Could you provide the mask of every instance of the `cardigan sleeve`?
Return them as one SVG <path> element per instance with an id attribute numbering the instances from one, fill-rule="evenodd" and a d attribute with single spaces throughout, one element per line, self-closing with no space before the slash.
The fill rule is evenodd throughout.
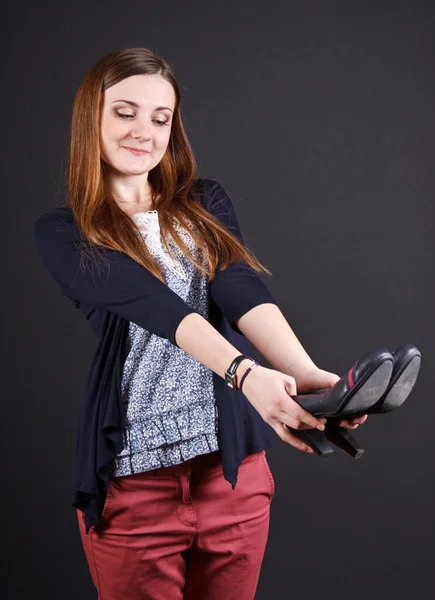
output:
<path id="1" fill-rule="evenodd" d="M 122 253 L 98 247 L 98 259 L 103 258 L 103 263 L 96 264 L 79 238 L 79 229 L 74 223 L 74 216 L 70 208 L 56 208 L 39 216 L 35 222 L 33 228 L 38 253 L 52 276 L 67 297 L 105 309 L 120 316 L 161 337 L 165 338 L 178 347 L 175 338 L 175 332 L 182 319 L 188 314 L 197 312 L 165 284 L 140 264 Z"/>
<path id="2" fill-rule="evenodd" d="M 228 265 L 227 269 L 221 271 L 217 270 L 214 278 L 210 285 L 210 295 L 228 320 L 232 329 L 238 333 L 244 335 L 237 326 L 235 321 L 253 308 L 264 303 L 278 304 L 266 286 L 262 281 L 257 271 L 242 261 Z M 244 239 L 239 227 L 235 210 L 231 200 L 224 188 L 219 182 L 215 181 L 211 193 L 210 211 L 217 217 L 230 232 L 236 236 L 241 243 L 245 245 Z"/>

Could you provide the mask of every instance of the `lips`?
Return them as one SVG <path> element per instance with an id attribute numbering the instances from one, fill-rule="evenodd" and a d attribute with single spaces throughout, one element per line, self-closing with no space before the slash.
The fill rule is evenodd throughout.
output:
<path id="1" fill-rule="evenodd" d="M 122 147 L 125 149 L 129 151 L 135 155 L 138 156 L 144 155 L 150 153 L 147 151 L 142 149 L 138 149 L 129 147 Z"/>

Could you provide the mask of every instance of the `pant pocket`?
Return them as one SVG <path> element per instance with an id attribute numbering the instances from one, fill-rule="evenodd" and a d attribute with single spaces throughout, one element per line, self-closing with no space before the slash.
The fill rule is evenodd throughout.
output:
<path id="1" fill-rule="evenodd" d="M 266 454 L 266 450 L 262 450 L 261 453 L 262 461 L 266 470 L 267 474 L 268 475 L 271 487 L 271 499 L 272 499 L 275 493 L 275 481 L 271 471 L 268 463 Z"/>
<path id="2" fill-rule="evenodd" d="M 112 483 L 112 478 L 110 478 L 105 500 L 102 513 L 101 516 L 101 520 L 107 520 L 109 513 L 112 498 L 113 494 Z"/>

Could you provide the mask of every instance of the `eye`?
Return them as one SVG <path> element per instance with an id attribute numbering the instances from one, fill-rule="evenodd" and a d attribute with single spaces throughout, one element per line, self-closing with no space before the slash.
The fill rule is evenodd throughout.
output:
<path id="1" fill-rule="evenodd" d="M 115 111 L 117 116 L 121 118 L 125 118 L 127 119 L 131 117 L 134 117 L 134 115 L 130 114 L 126 114 L 120 113 L 116 111 Z"/>
<path id="2" fill-rule="evenodd" d="M 121 113 L 115 110 L 115 114 L 119 117 L 123 119 L 128 119 L 133 118 L 136 116 L 133 114 L 129 114 Z M 160 127 L 165 126 L 169 126 L 169 121 L 164 121 L 156 119 L 153 121 Z"/>

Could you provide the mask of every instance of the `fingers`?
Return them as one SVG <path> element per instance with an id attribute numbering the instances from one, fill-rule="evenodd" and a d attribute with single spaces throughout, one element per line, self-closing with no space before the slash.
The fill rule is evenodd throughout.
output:
<path id="1" fill-rule="evenodd" d="M 294 427 L 294 429 L 301 430 L 313 429 L 312 428 L 312 427 L 303 423 L 301 423 L 300 422 L 299 427 Z M 319 422 L 320 421 L 325 425 L 327 421 L 327 419 L 325 418 L 319 418 Z"/>
<path id="2" fill-rule="evenodd" d="M 341 427 L 349 429 L 355 429 L 366 421 L 368 417 L 368 415 L 362 415 L 357 417 L 349 419 L 343 419 L 339 421 L 338 422 L 338 426 Z"/>
<path id="3" fill-rule="evenodd" d="M 307 428 L 318 429 L 322 431 L 326 428 L 320 420 L 304 409 L 291 397 L 291 394 L 296 395 L 296 384 L 295 379 L 288 376 L 284 382 L 284 386 L 286 391 L 285 398 L 277 398 L 274 403 L 274 413 L 271 417 L 295 429 L 299 429 L 304 425 L 308 426 Z"/>
<path id="4" fill-rule="evenodd" d="M 276 422 L 273 427 L 279 437 L 285 442 L 291 445 L 295 448 L 303 452 L 310 454 L 316 454 L 306 443 L 299 439 L 296 435 L 291 432 L 288 427 L 283 423 Z"/>
<path id="5" fill-rule="evenodd" d="M 302 425 L 308 425 L 308 428 L 314 428 L 323 431 L 325 427 L 321 421 L 303 408 L 290 396 L 292 395 L 296 395 L 296 384 L 294 379 L 290 377 L 289 381 L 286 385 L 287 392 L 289 395 L 288 399 L 282 407 L 284 413 L 287 413 L 288 416 L 300 422 L 296 425 L 290 424 L 286 419 L 282 421 L 296 429 L 300 429 Z"/>
<path id="6" fill-rule="evenodd" d="M 274 414 L 271 418 L 282 424 L 297 430 L 312 429 L 325 430 L 326 419 L 316 417 L 307 411 L 297 402 L 291 397 L 297 393 L 295 378 L 289 377 L 284 382 L 287 394 L 283 402 L 281 398 L 275 400 Z M 342 419 L 338 421 L 338 426 L 350 429 L 355 429 L 367 420 L 368 414 L 346 419 Z M 284 434 L 289 439 L 286 430 Z M 279 414 L 276 413 L 277 408 Z M 286 427 L 283 428 L 288 431 Z"/>
<path id="7" fill-rule="evenodd" d="M 280 422 L 293 429 L 299 431 L 299 430 L 314 429 L 319 429 L 321 426 L 321 431 L 325 430 L 324 422 L 323 424 L 324 419 L 316 419 L 314 426 L 313 425 L 309 425 L 303 422 L 297 417 L 293 414 L 289 414 L 288 412 L 281 411 L 274 419 L 275 421 Z M 316 426 L 316 423 L 319 423 L 319 426 Z"/>
<path id="8" fill-rule="evenodd" d="M 305 425 L 309 426 L 305 428 L 313 428 L 318 429 L 322 432 L 325 428 L 321 419 L 317 418 L 307 411 L 301 407 L 298 403 L 291 399 L 290 400 L 293 404 L 288 411 L 285 412 L 290 413 L 292 418 L 298 421 L 298 424 L 295 426 L 291 425 L 296 429 L 301 429 Z"/>
<path id="9" fill-rule="evenodd" d="M 297 393 L 297 389 L 296 382 L 294 378 L 290 376 L 287 376 L 284 382 L 284 386 L 286 391 L 288 395 L 296 395 Z"/>
<path id="10" fill-rule="evenodd" d="M 295 418 L 294 415 L 288 415 L 288 413 L 283 413 L 282 418 L 283 422 L 288 425 L 297 430 L 301 430 L 312 429 L 314 426 L 306 424 L 306 422 L 302 422 L 299 418 Z M 353 430 L 366 421 L 368 417 L 368 415 L 361 416 L 349 419 L 344 419 L 337 421 L 337 426 Z M 318 421 L 322 423 L 323 425 L 326 424 L 327 420 L 326 418 L 318 418 Z"/>

